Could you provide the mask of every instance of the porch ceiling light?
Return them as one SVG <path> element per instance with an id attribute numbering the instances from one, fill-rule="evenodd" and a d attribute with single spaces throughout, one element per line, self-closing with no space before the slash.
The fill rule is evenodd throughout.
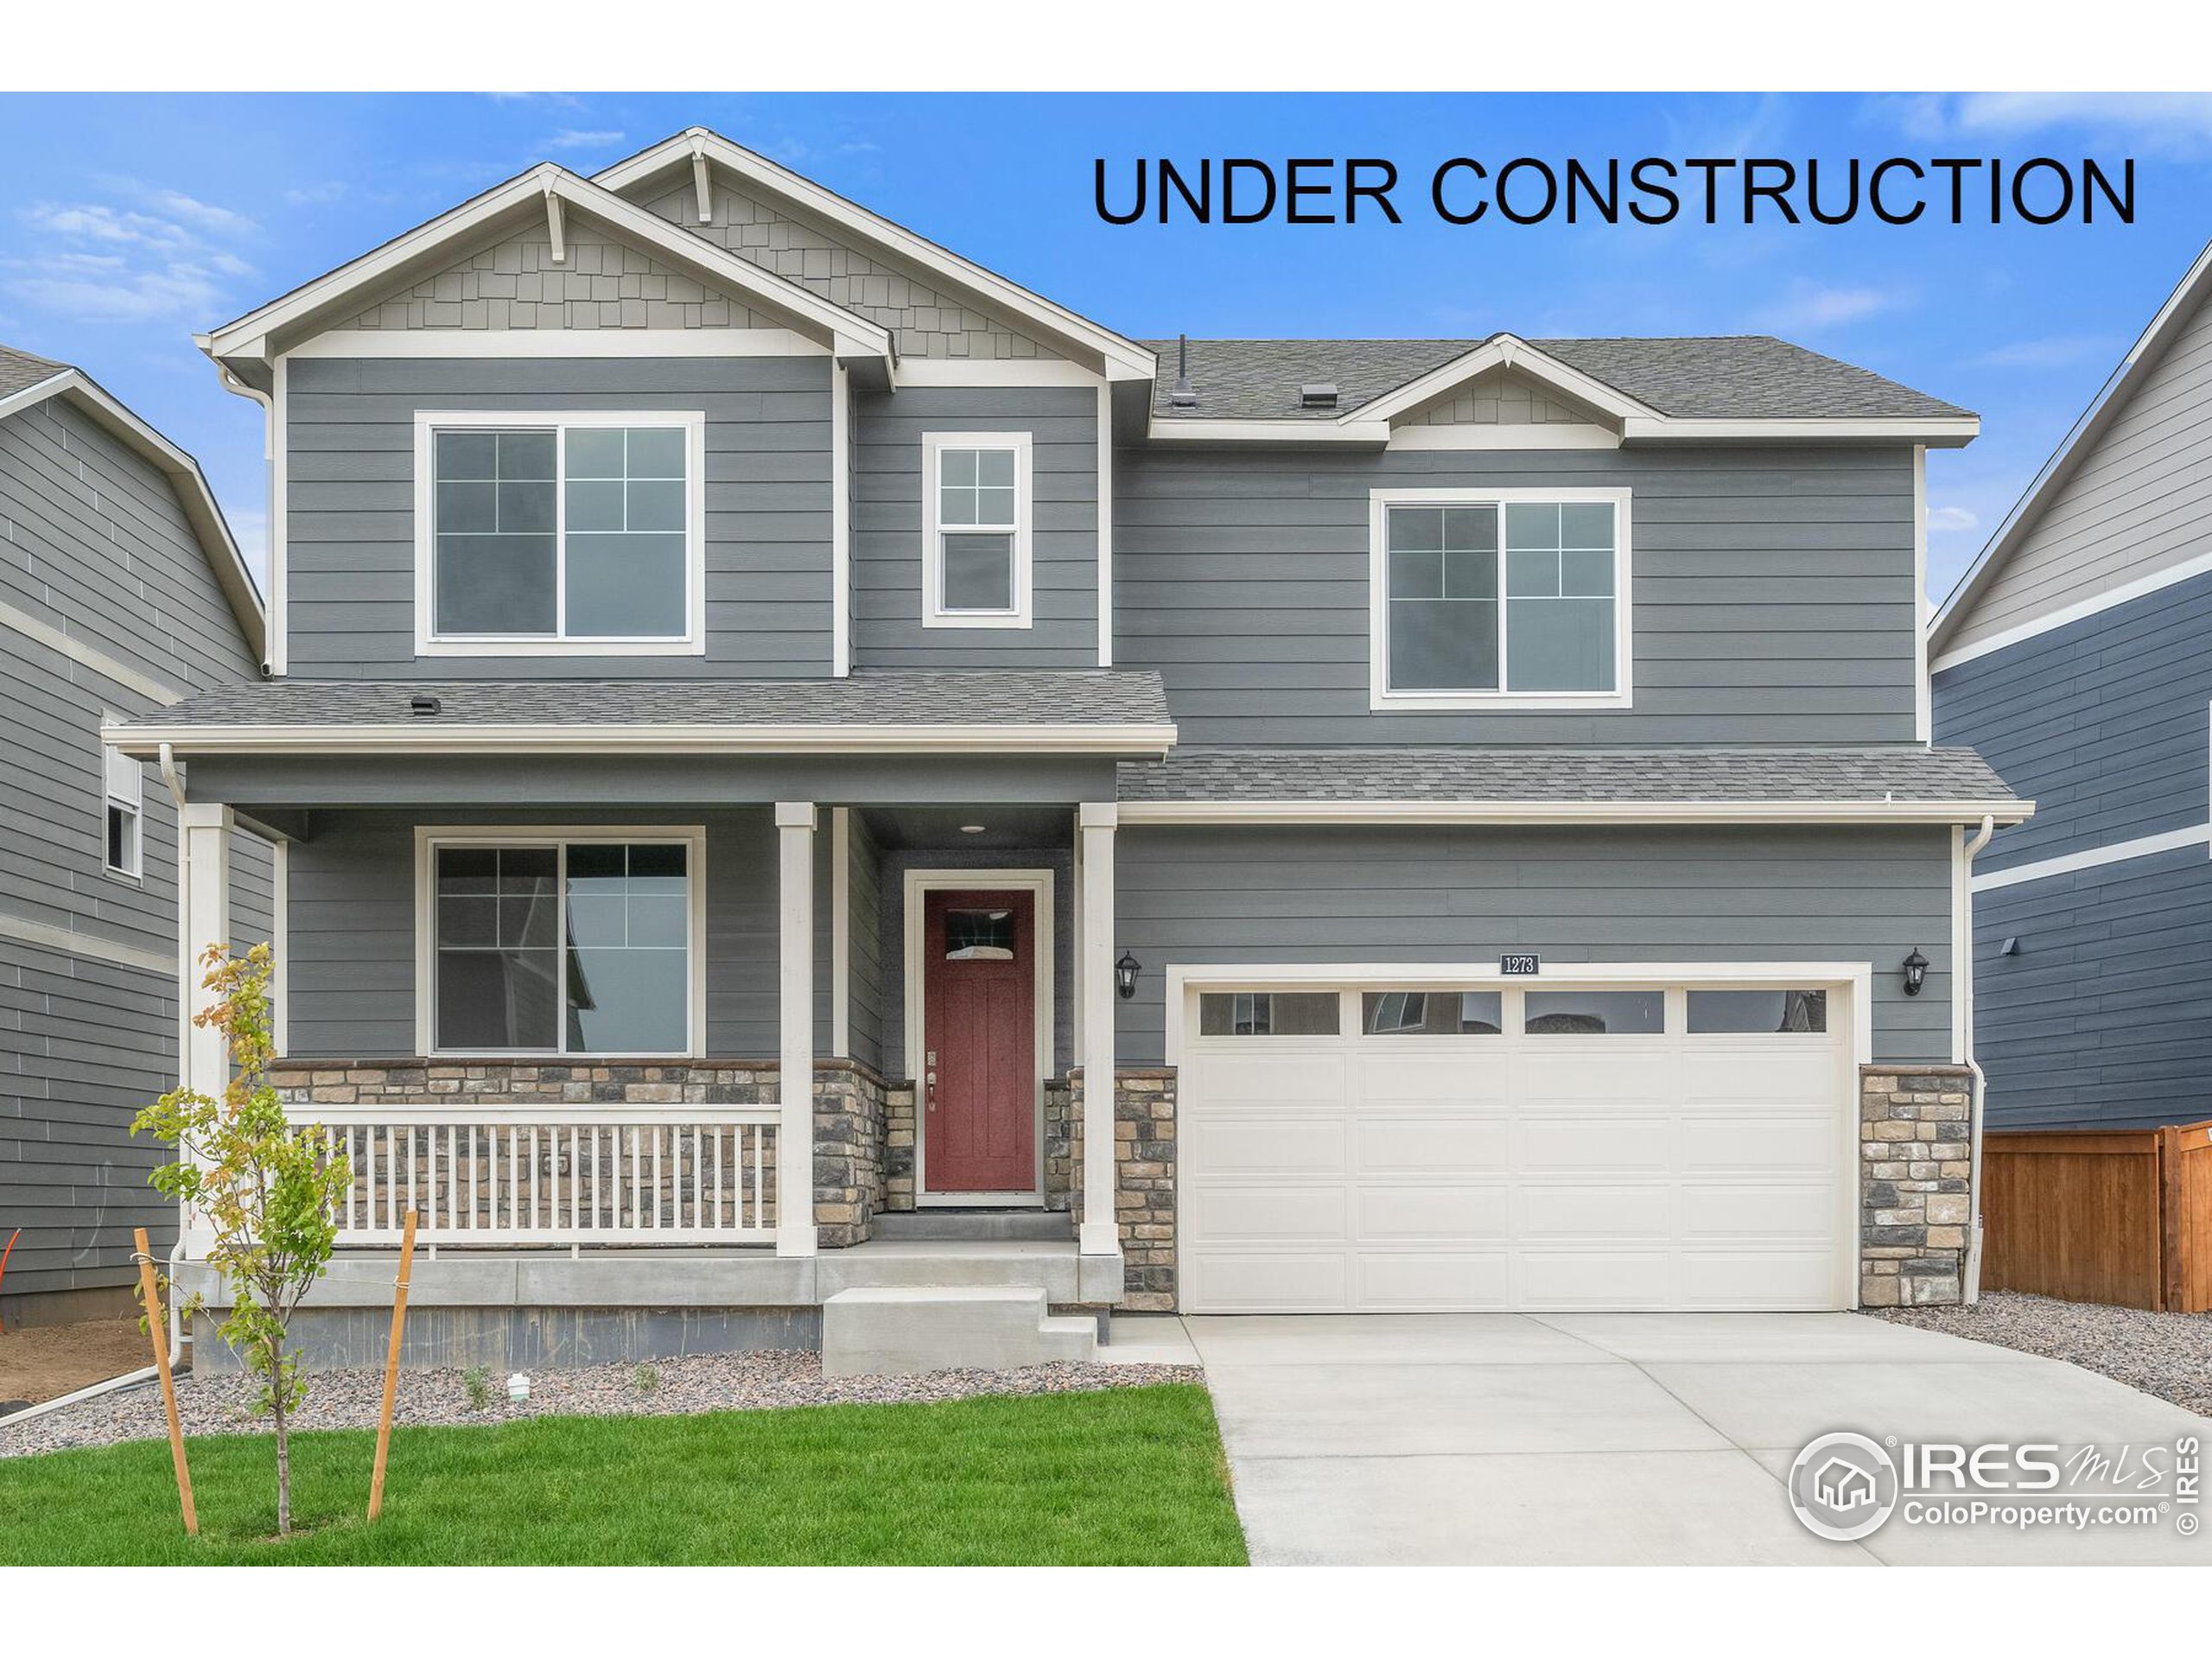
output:
<path id="1" fill-rule="evenodd" d="M 1115 964 L 1116 982 L 1118 994 L 1124 1001 L 1135 996 L 1141 964 L 1126 950 Z"/>
<path id="2" fill-rule="evenodd" d="M 1916 947 L 1903 961 L 1902 967 L 1904 991 L 1909 995 L 1917 995 L 1922 990 L 1929 963 Z"/>
<path id="3" fill-rule="evenodd" d="M 979 823 L 967 823 L 960 826 L 961 833 L 973 835 L 984 833 L 988 826 Z"/>

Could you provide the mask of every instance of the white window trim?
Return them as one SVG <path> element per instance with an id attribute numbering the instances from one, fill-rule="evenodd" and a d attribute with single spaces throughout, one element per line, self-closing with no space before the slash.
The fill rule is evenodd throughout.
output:
<path id="1" fill-rule="evenodd" d="M 704 411 L 696 410 L 417 410 L 415 418 L 415 635 L 417 657 L 607 657 L 703 655 L 705 649 Z M 435 631 L 434 440 L 436 430 L 469 428 L 550 428 L 556 430 L 556 615 L 565 621 L 565 436 L 571 429 L 610 426 L 677 429 L 686 433 L 686 627 L 683 636 L 672 638 L 524 637 L 439 633 Z"/>
<path id="2" fill-rule="evenodd" d="M 101 754 L 102 777 L 98 826 L 100 866 L 103 874 L 109 879 L 137 885 L 143 883 L 146 828 L 143 798 L 143 764 L 126 755 L 112 745 L 103 745 Z M 108 818 L 111 809 L 118 806 L 127 809 L 132 822 L 128 841 L 129 863 L 118 867 L 108 861 Z M 130 785 L 127 791 L 118 786 L 118 773 L 122 771 Z M 102 725 L 109 724 L 114 717 L 103 713 Z"/>
<path id="3" fill-rule="evenodd" d="M 1631 491 L 1625 487 L 1500 488 L 1497 487 L 1381 489 L 1370 491 L 1370 707 L 1371 711 L 1576 710 L 1632 708 L 1632 611 Z M 1499 505 L 1554 503 L 1611 503 L 1616 511 L 1615 588 L 1615 690 L 1601 692 L 1395 691 L 1389 686 L 1389 611 L 1387 516 L 1391 506 Z M 1505 574 L 1501 512 L 1500 600 L 1505 604 Z"/>
<path id="4" fill-rule="evenodd" d="M 923 524 L 922 625 L 927 628 L 1029 629 L 1032 626 L 1032 576 L 1033 476 L 1031 435 L 1026 432 L 945 432 L 925 433 L 922 437 Z M 1009 448 L 1015 454 L 1015 512 L 1013 535 L 1013 608 L 1003 612 L 954 611 L 943 607 L 942 536 L 973 527 L 941 524 L 940 454 L 947 448 Z"/>
<path id="5" fill-rule="evenodd" d="M 416 1049 L 423 1056 L 609 1060 L 703 1058 L 706 1030 L 706 831 L 703 825 L 514 825 L 417 826 L 415 834 L 416 893 Z M 554 1049 L 445 1049 L 435 1046 L 435 852 L 443 846 L 554 847 L 564 852 L 556 876 L 556 896 L 565 914 L 565 848 L 580 844 L 642 843 L 682 844 L 687 848 L 687 1027 L 685 1045 L 680 1051 L 628 1052 Z M 563 1002 L 565 1010 L 567 950 L 560 946 Z"/>

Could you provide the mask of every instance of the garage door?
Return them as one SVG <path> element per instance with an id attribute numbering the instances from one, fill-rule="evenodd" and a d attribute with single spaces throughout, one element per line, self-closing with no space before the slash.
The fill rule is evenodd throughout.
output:
<path id="1" fill-rule="evenodd" d="M 1195 989 L 1185 1014 L 1179 1224 L 1183 1306 L 1192 1312 L 1830 1308 L 1851 1305 L 1854 1124 L 1846 988 L 1802 984 L 1502 988 L 1382 983 L 1320 988 Z"/>

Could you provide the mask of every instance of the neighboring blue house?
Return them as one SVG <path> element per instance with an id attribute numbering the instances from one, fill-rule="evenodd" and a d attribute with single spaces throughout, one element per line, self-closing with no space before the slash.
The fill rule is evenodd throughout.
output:
<path id="1" fill-rule="evenodd" d="M 270 415 L 273 674 L 113 726 L 126 753 L 187 760 L 194 867 L 214 868 L 241 813 L 285 836 L 283 1090 L 357 1166 L 337 1267 L 306 1312 L 319 1358 L 379 1353 L 401 1217 L 413 1207 L 438 1255 L 415 1268 L 415 1351 L 475 1363 L 819 1339 L 833 1369 L 1080 1356 L 1103 1311 L 1828 1308 L 1958 1297 L 1974 1202 L 1965 964 L 1967 837 L 2030 812 L 1971 752 L 1928 744 L 1919 515 L 1925 450 L 1972 440 L 1971 413 L 1776 339 L 1134 340 L 709 132 L 693 130 L 589 178 L 542 164 L 207 335 L 202 346 Z M 221 933 L 220 894 L 192 893 L 186 938 Z"/>
<path id="2" fill-rule="evenodd" d="M 195 461 L 78 368 L 0 346 L 0 1246 L 22 1230 L 0 1287 L 0 1319 L 11 1325 L 60 1322 L 129 1309 L 134 1282 L 132 1228 L 143 1225 L 163 1253 L 175 1243 L 177 1211 L 146 1184 L 164 1150 L 128 1133 L 135 1112 L 176 1083 L 181 1014 L 176 810 L 162 768 L 102 745 L 102 724 L 156 712 L 213 687 L 258 678 L 265 632 L 261 601 Z M 255 835 L 232 836 L 220 868 L 241 939 L 269 938 L 272 849 Z"/>
<path id="3" fill-rule="evenodd" d="M 2194 264 L 1935 620 L 1930 641 L 1936 739 L 1975 747 L 2014 788 L 2039 802 L 2033 822 L 2002 831 L 1975 865 L 1976 1032 L 1993 1123 L 2010 1128 L 2152 1126 L 2212 1118 L 2212 249 Z"/>

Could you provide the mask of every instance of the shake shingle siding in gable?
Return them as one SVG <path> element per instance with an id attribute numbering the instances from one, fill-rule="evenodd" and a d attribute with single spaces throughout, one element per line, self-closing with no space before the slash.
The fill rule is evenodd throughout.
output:
<path id="1" fill-rule="evenodd" d="M 1911 452 L 1902 447 L 1382 453 L 1126 451 L 1118 458 L 1114 561 L 1117 663 L 1160 671 L 1185 745 L 1905 743 L 1913 741 L 1916 664 Z M 1634 576 L 1634 708 L 1613 712 L 1370 713 L 1369 707 L 1369 494 L 1376 487 L 1630 487 Z"/>
<path id="2" fill-rule="evenodd" d="M 857 667 L 971 666 L 982 660 L 1005 666 L 1078 667 L 1097 661 L 1097 397 L 1088 387 L 907 388 L 891 394 L 855 393 L 853 401 L 853 555 L 854 657 Z M 922 542 L 926 481 L 922 475 L 922 438 L 926 433 L 965 431 L 1026 432 L 1031 435 L 1033 498 L 1032 543 L 1033 626 L 1023 631 L 923 627 Z"/>
<path id="3" fill-rule="evenodd" d="M 2028 823 L 2002 831 L 1976 865 L 1985 873 L 2207 823 L 2212 737 L 2212 575 L 2193 578 L 1941 671 L 1936 677 L 1936 740 L 1974 745 L 2017 791 L 2038 801 L 2037 813 Z"/>
<path id="4" fill-rule="evenodd" d="M 291 672 L 302 676 L 372 677 L 415 674 L 414 420 L 417 410 L 701 410 L 706 414 L 706 651 L 704 656 L 440 658 L 438 676 L 550 678 L 816 676 L 830 670 L 830 484 L 829 361 L 823 357 L 301 360 L 289 368 L 289 581 Z"/>
<path id="5" fill-rule="evenodd" d="M 1940 648 L 1957 650 L 2196 558 L 2212 556 L 2212 300 L 2207 300 L 2127 396 L 2127 401 L 2050 501 Z"/>

